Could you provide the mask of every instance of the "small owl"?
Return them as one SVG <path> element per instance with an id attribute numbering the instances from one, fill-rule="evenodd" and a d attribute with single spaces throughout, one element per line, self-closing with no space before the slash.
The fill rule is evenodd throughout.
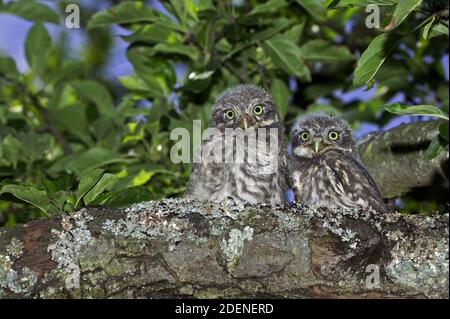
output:
<path id="1" fill-rule="evenodd" d="M 342 119 L 335 116 L 318 113 L 315 113 L 302 117 L 297 121 L 292 130 L 292 154 L 289 163 L 289 174 L 291 182 L 297 201 L 313 207 L 350 208 L 361 208 L 365 210 L 371 210 L 382 213 L 386 212 L 386 208 L 376 184 L 364 166 L 360 162 L 349 125 Z"/>
<path id="2" fill-rule="evenodd" d="M 251 85 L 240 85 L 227 90 L 218 97 L 212 109 L 211 130 L 218 132 L 204 142 L 195 156 L 186 196 L 190 198 L 220 202 L 230 197 L 238 202 L 254 204 L 261 203 L 281 204 L 284 200 L 284 192 L 287 187 L 285 169 L 286 165 L 285 150 L 283 144 L 284 132 L 275 103 L 271 97 L 264 89 Z M 214 161 L 210 159 L 219 154 L 219 160 Z M 236 139 L 231 138 L 233 131 Z"/>

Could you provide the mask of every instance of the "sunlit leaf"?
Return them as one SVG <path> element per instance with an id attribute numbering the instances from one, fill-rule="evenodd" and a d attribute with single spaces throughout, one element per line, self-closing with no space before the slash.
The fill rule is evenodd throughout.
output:
<path id="1" fill-rule="evenodd" d="M 87 193 L 95 186 L 102 176 L 104 171 L 103 169 L 94 169 L 84 173 L 80 178 L 80 181 L 77 189 L 75 193 L 76 197 L 76 200 L 75 207 L 79 207 L 78 206 L 80 202 L 86 194 Z M 91 198 L 95 196 L 91 195 Z"/>
<path id="2" fill-rule="evenodd" d="M 393 104 L 384 106 L 384 109 L 389 112 L 394 114 L 403 115 L 407 114 L 414 115 L 433 116 L 449 120 L 448 114 L 446 114 L 440 109 L 432 105 L 422 105 L 406 106 L 399 103 L 395 103 Z"/>
<path id="3" fill-rule="evenodd" d="M 392 51 L 396 46 L 399 40 L 397 36 L 388 33 L 384 33 L 379 35 L 373 39 L 366 50 L 364 51 L 359 60 L 355 71 L 354 76 L 353 82 L 354 86 L 360 86 L 366 84 L 368 84 L 375 79 L 374 78 L 380 68 L 385 61 L 387 57 Z"/>
<path id="4" fill-rule="evenodd" d="M 390 22 L 387 26 L 384 27 L 384 30 L 389 31 L 391 31 L 398 27 L 407 17 L 412 11 L 418 7 L 419 7 L 422 2 L 422 0 L 400 0 L 397 4 L 393 15 Z"/>
<path id="5" fill-rule="evenodd" d="M 88 22 L 88 28 L 101 27 L 116 23 L 118 24 L 135 23 L 141 23 L 145 22 L 152 23 L 171 29 L 185 31 L 182 27 L 163 14 L 157 11 L 153 8 L 144 4 L 143 2 L 133 1 L 126 1 L 102 11 L 96 13 Z"/>
<path id="6" fill-rule="evenodd" d="M 19 185 L 9 184 L 3 186 L 0 190 L 0 195 L 7 193 L 9 193 L 21 200 L 39 208 L 47 215 L 54 214 L 57 212 L 57 208 L 51 204 L 49 200 L 45 191 L 41 190 L 34 186 L 28 185 Z"/>
<path id="7" fill-rule="evenodd" d="M 83 198 L 85 205 L 87 205 L 93 202 L 107 189 L 111 188 L 118 180 L 118 178 L 114 175 L 109 173 L 105 173 L 95 185 L 95 186 L 86 193 Z"/>

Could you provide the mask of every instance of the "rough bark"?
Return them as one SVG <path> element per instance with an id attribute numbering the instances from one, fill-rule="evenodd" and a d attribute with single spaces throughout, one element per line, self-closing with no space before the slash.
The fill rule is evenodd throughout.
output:
<path id="1" fill-rule="evenodd" d="M 384 198 L 392 198 L 399 197 L 417 188 L 425 187 L 444 182 L 448 189 L 448 171 L 444 168 L 448 166 L 449 153 L 447 145 L 433 160 L 428 159 L 426 151 L 432 139 L 439 134 L 439 125 L 445 122 L 442 120 L 433 120 L 431 121 L 420 122 L 405 124 L 401 125 L 383 133 L 371 134 L 359 142 L 359 152 L 362 160 L 370 172 L 377 184 Z"/>
<path id="2" fill-rule="evenodd" d="M 7 298 L 108 298 L 126 297 L 163 298 L 170 297 L 203 298 L 230 297 L 240 298 L 253 297 L 320 298 L 332 297 L 383 298 L 401 297 L 406 298 L 449 298 L 449 281 L 448 266 L 449 214 L 429 217 L 392 214 L 382 216 L 367 212 L 315 210 L 301 206 L 272 207 L 268 206 L 238 207 L 234 203 L 220 204 L 173 199 L 137 204 L 125 210 L 111 210 L 96 208 L 83 209 L 69 216 L 38 220 L 25 225 L 0 229 L 0 297 Z M 377 282 L 377 268 L 380 276 Z"/>

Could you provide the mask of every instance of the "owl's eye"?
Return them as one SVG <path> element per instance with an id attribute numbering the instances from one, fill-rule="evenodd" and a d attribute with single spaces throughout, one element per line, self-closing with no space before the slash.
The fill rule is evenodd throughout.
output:
<path id="1" fill-rule="evenodd" d="M 224 112 L 225 116 L 228 120 L 232 120 L 235 116 L 235 112 L 232 110 L 228 110 Z"/>
<path id="2" fill-rule="evenodd" d="M 264 111 L 264 109 L 262 105 L 256 105 L 253 109 L 253 113 L 256 115 L 261 115 Z"/>
<path id="3" fill-rule="evenodd" d="M 337 140 L 339 137 L 339 133 L 335 131 L 330 131 L 328 134 L 329 139 L 333 141 Z"/>
<path id="4" fill-rule="evenodd" d="M 304 142 L 305 141 L 309 139 L 309 133 L 305 132 L 301 133 L 301 138 Z"/>

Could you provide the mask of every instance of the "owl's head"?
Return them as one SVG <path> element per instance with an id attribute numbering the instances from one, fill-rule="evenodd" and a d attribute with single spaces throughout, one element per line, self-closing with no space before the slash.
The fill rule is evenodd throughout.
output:
<path id="1" fill-rule="evenodd" d="M 212 121 L 211 126 L 223 131 L 226 128 L 258 129 L 256 128 L 280 128 L 278 111 L 272 98 L 264 89 L 251 85 L 238 85 L 222 93 L 217 99 L 212 110 Z"/>
<path id="2" fill-rule="evenodd" d="M 351 153 L 353 156 L 357 156 L 355 145 L 350 127 L 346 121 L 338 117 L 322 113 L 312 113 L 299 119 L 292 128 L 292 152 L 297 156 L 305 158 L 311 158 L 320 156 L 330 151 L 335 151 L 347 153 Z"/>

